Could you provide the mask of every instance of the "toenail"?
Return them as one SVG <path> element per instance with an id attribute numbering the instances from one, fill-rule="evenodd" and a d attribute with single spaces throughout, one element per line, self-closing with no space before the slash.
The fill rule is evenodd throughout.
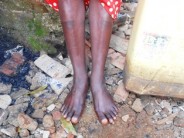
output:
<path id="1" fill-rule="evenodd" d="M 74 117 L 73 116 L 72 121 L 73 123 L 77 123 L 78 122 L 78 118 Z"/>
<path id="2" fill-rule="evenodd" d="M 102 119 L 101 122 L 102 124 L 106 125 L 108 122 L 108 120 L 106 119 Z"/>

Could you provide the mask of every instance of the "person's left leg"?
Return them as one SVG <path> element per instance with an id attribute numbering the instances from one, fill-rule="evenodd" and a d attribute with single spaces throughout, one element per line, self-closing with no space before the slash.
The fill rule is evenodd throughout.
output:
<path id="1" fill-rule="evenodd" d="M 115 105 L 111 96 L 105 87 L 104 76 L 104 68 L 107 55 L 108 51 L 109 43 L 112 31 L 113 20 L 109 14 L 107 12 L 102 6 L 99 1 L 100 0 L 90 0 L 89 14 L 90 26 L 90 30 L 92 46 L 92 67 L 91 84 L 91 88 L 94 101 L 94 105 L 96 113 L 97 113 L 98 117 L 102 124 L 107 124 L 108 122 L 113 123 L 114 123 L 114 119 L 116 119 L 117 112 L 117 108 Z"/>

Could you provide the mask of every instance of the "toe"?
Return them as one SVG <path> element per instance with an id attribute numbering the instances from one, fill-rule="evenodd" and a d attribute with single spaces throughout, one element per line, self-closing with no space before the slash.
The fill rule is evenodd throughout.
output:
<path id="1" fill-rule="evenodd" d="M 75 116 L 73 116 L 71 120 L 73 124 L 74 122 L 74 124 L 78 123 L 78 118 Z"/>
<path id="2" fill-rule="evenodd" d="M 74 112 L 75 111 L 70 111 L 67 116 L 67 119 L 65 120 L 70 121 L 72 116 L 73 116 Z"/>
<path id="3" fill-rule="evenodd" d="M 97 112 L 98 117 L 102 124 L 104 125 L 108 124 L 108 121 L 104 114 L 101 112 Z"/>
<path id="4" fill-rule="evenodd" d="M 66 120 L 68 112 L 68 111 L 67 109 L 63 116 Z"/>
<path id="5" fill-rule="evenodd" d="M 80 114 L 75 112 L 71 120 L 73 124 L 74 122 L 74 124 L 78 123 Z"/>
<path id="6" fill-rule="evenodd" d="M 106 115 L 108 119 L 108 121 L 112 124 L 114 124 L 114 122 L 113 118 L 110 113 Z"/>
<path id="7" fill-rule="evenodd" d="M 66 106 L 62 113 L 63 117 L 66 118 L 69 110 Z"/>
<path id="8" fill-rule="evenodd" d="M 115 120 L 116 120 L 116 113 L 115 115 L 113 111 L 110 112 L 112 113 L 110 113 L 112 118 Z"/>
<path id="9" fill-rule="evenodd" d="M 61 108 L 61 113 L 64 109 L 65 107 L 64 103 Z"/>
<path id="10" fill-rule="evenodd" d="M 117 114 L 118 110 L 117 106 L 115 106 L 113 107 Z"/>
<path id="11" fill-rule="evenodd" d="M 105 118 L 101 120 L 101 122 L 103 125 L 107 125 L 108 124 L 108 120 Z"/>
<path id="12" fill-rule="evenodd" d="M 66 106 L 65 106 L 61 112 L 64 117 L 64 113 L 65 113 L 67 109 Z"/>

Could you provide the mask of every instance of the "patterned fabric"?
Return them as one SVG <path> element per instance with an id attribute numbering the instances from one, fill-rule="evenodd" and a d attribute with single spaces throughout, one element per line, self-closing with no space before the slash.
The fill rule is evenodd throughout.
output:
<path id="1" fill-rule="evenodd" d="M 122 2 L 122 0 L 99 0 L 99 1 L 101 4 L 105 9 L 111 16 L 113 19 L 116 19 L 118 14 L 119 13 Z M 45 0 L 47 4 L 48 3 L 54 10 L 59 11 L 58 4 L 58 0 Z M 87 8 L 89 5 L 90 0 L 84 0 L 85 7 Z"/>

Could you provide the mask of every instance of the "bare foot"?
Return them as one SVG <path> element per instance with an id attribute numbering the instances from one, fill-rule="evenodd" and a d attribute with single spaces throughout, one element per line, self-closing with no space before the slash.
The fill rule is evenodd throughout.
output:
<path id="1" fill-rule="evenodd" d="M 107 122 L 114 124 L 114 121 L 116 118 L 118 110 L 111 96 L 105 87 L 105 84 L 103 83 L 98 83 L 93 80 L 91 82 L 91 87 L 93 98 L 95 111 L 101 123 L 105 125 L 109 123 Z"/>
<path id="2" fill-rule="evenodd" d="M 67 96 L 61 109 L 62 115 L 63 113 L 64 119 L 65 117 L 67 121 L 68 121 L 72 120 L 70 121 L 75 124 L 78 123 L 79 119 L 81 116 L 83 109 L 84 109 L 85 101 L 88 89 L 88 79 L 86 77 L 83 79 L 82 80 L 82 76 L 79 80 L 75 80 L 74 83 L 74 84 L 71 91 Z"/>

